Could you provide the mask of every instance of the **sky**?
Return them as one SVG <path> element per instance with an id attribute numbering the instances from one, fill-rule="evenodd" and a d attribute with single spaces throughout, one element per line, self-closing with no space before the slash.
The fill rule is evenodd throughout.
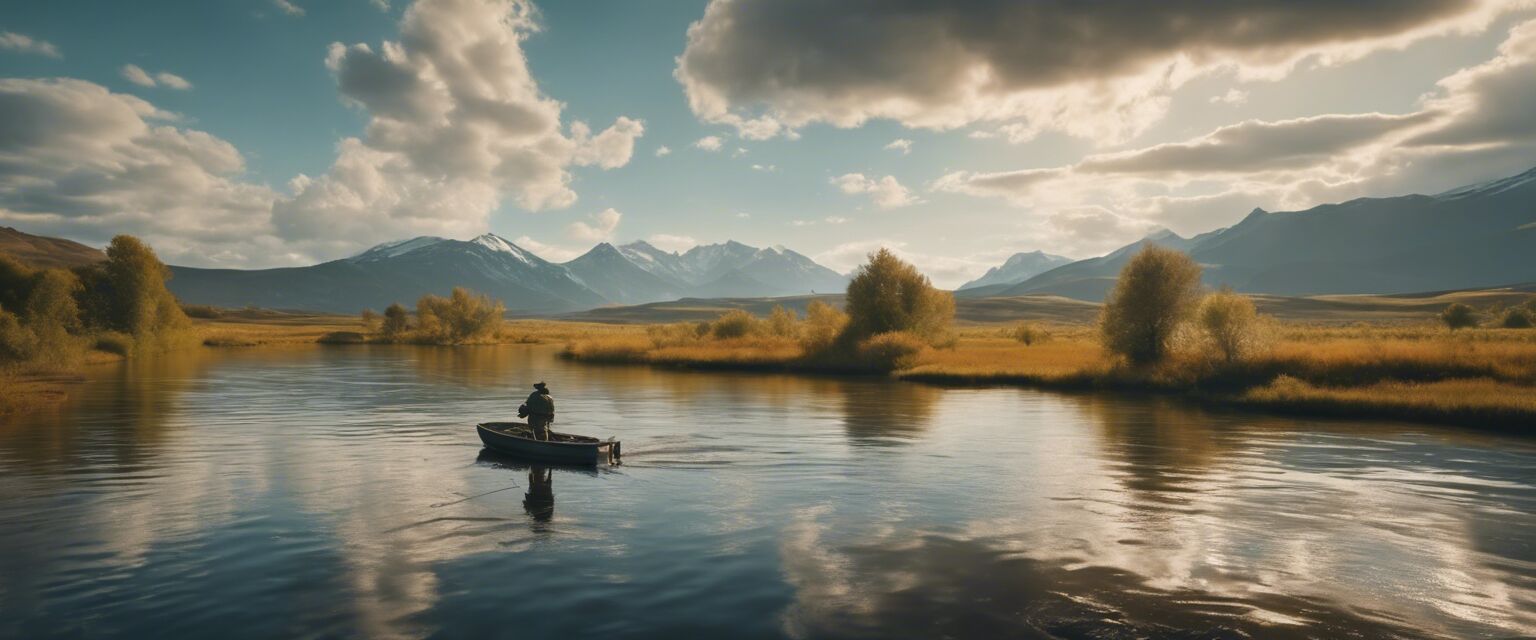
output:
<path id="1" fill-rule="evenodd" d="M 597 242 L 645 240 L 671 251 L 731 239 L 757 246 L 783 244 L 842 272 L 882 245 L 912 260 L 942 286 L 956 286 L 1023 250 L 1091 258 L 1164 228 L 1189 236 L 1235 223 L 1255 208 L 1293 210 L 1360 197 L 1429 193 L 1536 167 L 1536 2 L 1525 0 L 1165 0 L 963 0 L 716 0 L 529 2 L 510 0 L 56 0 L 0 3 L 0 224 L 99 246 L 118 232 L 140 235 L 173 264 L 243 268 L 302 265 L 351 255 L 378 243 L 421 235 L 467 238 L 492 231 L 554 261 L 571 259 Z"/>

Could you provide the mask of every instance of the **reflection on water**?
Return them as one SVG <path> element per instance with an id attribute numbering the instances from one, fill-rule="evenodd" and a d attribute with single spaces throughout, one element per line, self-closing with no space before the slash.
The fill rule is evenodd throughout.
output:
<path id="1" fill-rule="evenodd" d="M 638 367 L 586 367 L 566 363 L 541 346 L 458 349 L 366 347 L 197 352 L 94 371 L 88 387 L 60 411 L 0 425 L 0 636 L 422 636 L 931 637 L 1147 637 L 1185 632 L 1196 637 L 1497 637 L 1536 633 L 1536 449 L 1527 441 L 1392 424 L 1315 423 L 1201 410 L 1159 399 L 933 387 L 873 380 L 670 372 Z M 534 379 L 547 380 L 561 402 L 563 429 L 625 439 L 626 465 L 595 470 L 533 465 L 481 451 L 472 423 L 508 415 Z"/>

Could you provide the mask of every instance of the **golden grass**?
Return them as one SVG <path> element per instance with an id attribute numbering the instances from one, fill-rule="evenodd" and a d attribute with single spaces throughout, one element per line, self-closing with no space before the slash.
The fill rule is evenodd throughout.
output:
<path id="1" fill-rule="evenodd" d="M 1236 404 L 1284 412 L 1348 417 L 1393 418 L 1450 423 L 1483 428 L 1511 428 L 1529 430 L 1536 415 L 1536 388 L 1486 379 L 1459 379 L 1425 383 L 1399 382 L 1382 382 L 1364 386 L 1340 388 L 1317 386 L 1289 376 L 1281 376 L 1268 385 L 1251 389 L 1232 399 Z"/>
<path id="2" fill-rule="evenodd" d="M 1427 326 L 1314 326 L 1288 322 L 1274 327 L 1266 348 L 1236 363 L 1226 363 L 1190 346 L 1155 368 L 1131 369 L 1107 357 L 1092 325 L 1044 326 L 1045 340 L 1026 345 L 1012 337 L 1013 327 L 975 326 L 959 329 L 952 347 L 924 349 L 910 366 L 890 373 L 899 379 L 942 384 L 1021 385 L 1051 388 L 1151 391 L 1258 408 L 1314 414 L 1411 419 L 1487 427 L 1536 424 L 1536 330 L 1477 329 L 1454 332 Z M 678 344 L 654 340 L 637 331 L 598 337 L 582 337 L 568 343 L 564 356 L 584 362 L 629 363 L 698 368 L 774 369 L 800 371 L 868 371 L 857 363 L 807 360 L 795 341 L 785 338 L 699 339 Z"/>
<path id="3" fill-rule="evenodd" d="M 567 358 L 584 362 L 638 364 L 699 368 L 801 368 L 804 351 L 798 342 L 790 338 L 772 337 L 752 337 L 717 340 L 702 340 L 690 343 L 659 346 L 643 332 L 583 338 L 570 342 L 562 354 Z"/>
<path id="4" fill-rule="evenodd" d="M 37 375 L 8 373 L 0 375 L 0 385 L 5 391 L 0 397 L 0 417 L 32 412 L 54 407 L 64 402 L 68 398 L 70 386 L 78 385 L 84 379 L 77 376 L 65 375 Z"/>
<path id="5" fill-rule="evenodd" d="M 1062 382 L 1105 367 L 1104 351 L 1097 343 L 1089 340 L 1057 338 L 1027 346 L 1011 338 L 962 336 L 953 349 L 931 349 L 924 352 L 913 367 L 899 371 L 895 374 L 903 379 L 976 383 L 1019 381 Z"/>

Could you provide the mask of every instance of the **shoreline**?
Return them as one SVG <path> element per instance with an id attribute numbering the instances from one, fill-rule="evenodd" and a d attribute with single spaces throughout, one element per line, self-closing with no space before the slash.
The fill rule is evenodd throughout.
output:
<path id="1" fill-rule="evenodd" d="M 647 325 L 616 325 L 549 320 L 509 320 L 495 337 L 481 345 L 441 345 L 451 347 L 514 344 L 564 345 L 557 357 L 588 365 L 638 365 L 680 371 L 762 373 L 823 377 L 897 380 L 950 388 L 1020 388 L 1069 393 L 1102 393 L 1166 397 L 1200 405 L 1295 417 L 1398 421 L 1515 435 L 1536 435 L 1536 391 L 1531 372 L 1536 366 L 1536 333 L 1448 333 L 1392 327 L 1337 328 L 1289 327 L 1286 341 L 1261 358 L 1223 368 L 1194 361 L 1172 363 L 1160 370 L 1133 371 L 1109 365 L 1093 341 L 1090 328 L 1073 325 L 1054 327 L 1050 341 L 1028 346 L 998 336 L 1004 326 L 964 327 L 954 347 L 928 350 L 905 366 L 886 371 L 859 364 L 807 360 L 795 342 L 783 339 L 740 339 L 658 347 L 646 334 Z M 261 316 L 195 320 L 200 338 L 192 348 L 238 349 L 338 344 L 325 338 L 334 332 L 357 333 L 360 321 L 346 316 Z M 9 417 L 60 405 L 85 382 L 82 368 L 125 360 L 121 356 L 93 351 L 80 368 L 69 371 L 10 375 L 0 415 Z M 374 339 L 339 344 L 402 344 Z"/>

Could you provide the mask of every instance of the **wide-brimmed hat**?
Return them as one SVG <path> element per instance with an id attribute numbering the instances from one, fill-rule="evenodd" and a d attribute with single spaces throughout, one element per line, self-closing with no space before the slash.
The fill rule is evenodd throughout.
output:
<path id="1" fill-rule="evenodd" d="M 541 381 L 534 384 L 533 387 L 537 389 L 543 389 L 547 387 L 546 383 Z"/>

